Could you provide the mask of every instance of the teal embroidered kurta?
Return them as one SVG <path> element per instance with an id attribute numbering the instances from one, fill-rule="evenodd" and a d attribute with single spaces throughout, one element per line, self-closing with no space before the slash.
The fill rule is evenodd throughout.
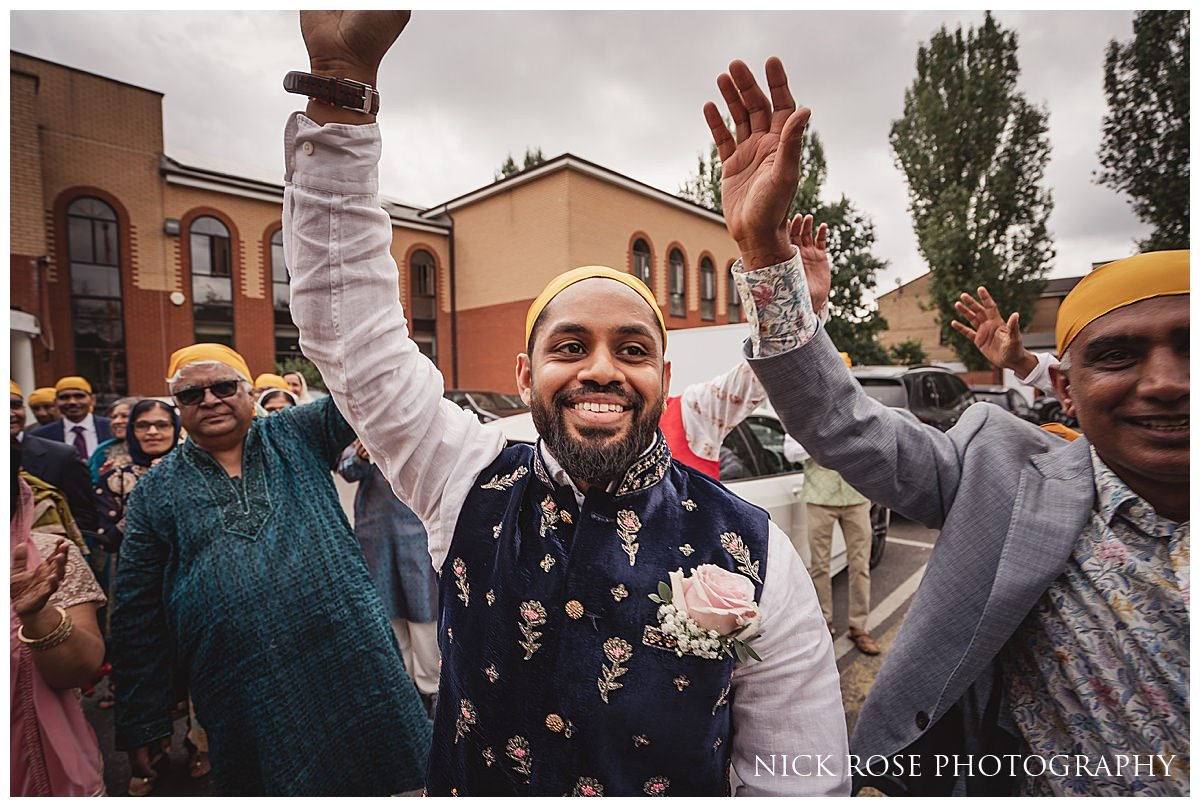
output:
<path id="1" fill-rule="evenodd" d="M 416 691 L 407 676 L 385 614 L 352 531 L 339 504 L 330 471 L 343 447 L 355 437 L 330 398 L 254 420 L 244 445 L 242 477 L 231 479 L 213 458 L 187 441 L 143 477 L 129 500 L 112 623 L 117 745 L 126 750 L 170 735 L 171 671 L 185 677 L 199 720 L 207 731 L 217 791 L 242 795 L 385 795 L 421 787 L 430 739 L 430 727 Z"/>

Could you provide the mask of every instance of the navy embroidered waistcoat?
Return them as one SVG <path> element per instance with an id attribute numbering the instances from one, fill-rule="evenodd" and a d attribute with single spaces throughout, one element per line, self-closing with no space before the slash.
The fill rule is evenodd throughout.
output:
<path id="1" fill-rule="evenodd" d="M 439 642 L 442 654 L 441 678 L 427 783 L 429 795 L 725 795 L 728 787 L 732 658 L 706 659 L 664 647 L 655 603 L 648 598 L 673 570 L 713 564 L 751 578 L 759 602 L 766 570 L 768 516 L 706 476 L 672 460 L 660 432 L 653 447 L 632 466 L 614 493 L 590 489 L 580 509 L 570 486 L 557 486 L 546 472 L 538 447 L 510 446 L 481 474 L 464 504 L 439 581 Z"/>

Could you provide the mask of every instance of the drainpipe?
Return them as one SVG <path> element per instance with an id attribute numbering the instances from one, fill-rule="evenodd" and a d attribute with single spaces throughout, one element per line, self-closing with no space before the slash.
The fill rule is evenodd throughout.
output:
<path id="1" fill-rule="evenodd" d="M 444 214 L 450 220 L 449 243 L 449 278 L 451 330 L 451 339 L 453 348 L 452 357 L 452 388 L 459 388 L 458 358 L 457 306 L 456 293 L 456 266 L 454 220 L 447 210 Z"/>

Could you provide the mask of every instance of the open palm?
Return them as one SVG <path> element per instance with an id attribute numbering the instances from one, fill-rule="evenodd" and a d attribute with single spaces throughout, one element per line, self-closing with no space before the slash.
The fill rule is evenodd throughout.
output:
<path id="1" fill-rule="evenodd" d="M 10 578 L 10 597 L 11 607 L 18 616 L 24 616 L 38 612 L 45 606 L 51 596 L 58 588 L 64 576 L 67 556 L 67 544 L 60 540 L 51 555 L 33 568 L 26 568 L 28 557 L 28 545 L 22 541 L 13 551 Z"/>

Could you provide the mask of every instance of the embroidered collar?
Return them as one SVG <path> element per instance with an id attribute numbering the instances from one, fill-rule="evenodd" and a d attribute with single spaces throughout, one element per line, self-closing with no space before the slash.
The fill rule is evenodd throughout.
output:
<path id="1" fill-rule="evenodd" d="M 243 444 L 242 475 L 238 478 L 231 478 L 213 457 L 190 440 L 184 442 L 177 450 L 182 452 L 183 458 L 200 474 L 224 530 L 229 533 L 256 540 L 274 510 L 266 477 L 266 470 L 260 457 L 261 432 L 257 419 L 251 426 Z"/>
<path id="2" fill-rule="evenodd" d="M 606 491 L 617 497 L 627 495 L 654 486 L 664 478 L 670 466 L 671 454 L 661 430 L 658 430 L 650 447 L 631 464 L 618 486 L 611 482 Z M 545 445 L 543 440 L 539 438 L 534 455 L 534 472 L 547 487 L 566 486 L 571 489 L 580 508 L 585 496 Z"/>
<path id="3" fill-rule="evenodd" d="M 1089 449 L 1094 476 L 1098 505 L 1097 512 L 1106 524 L 1112 525 L 1115 520 L 1120 517 L 1145 534 L 1160 537 L 1166 537 L 1173 533 L 1179 524 L 1158 514 L 1151 505 L 1137 494 L 1113 471 L 1101 460 L 1093 445 Z"/>

